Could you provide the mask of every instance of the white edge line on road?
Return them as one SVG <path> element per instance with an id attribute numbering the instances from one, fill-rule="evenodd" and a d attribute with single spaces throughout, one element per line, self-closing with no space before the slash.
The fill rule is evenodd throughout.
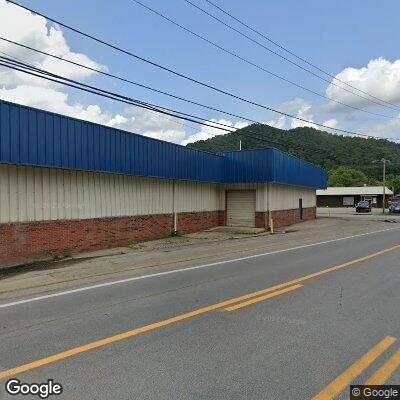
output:
<path id="1" fill-rule="evenodd" d="M 172 274 L 195 270 L 228 263 L 232 263 L 245 260 L 267 256 L 306 248 L 350 239 L 389 231 L 399 229 L 399 227 L 391 228 L 375 231 L 324 241 L 303 245 L 293 247 L 285 249 L 277 250 L 265 253 L 252 255 L 228 260 L 221 261 L 189 267 L 167 271 L 145 275 L 97 284 L 50 294 L 26 299 L 3 304 L 0 304 L 0 308 L 5 308 L 22 304 L 38 301 L 60 296 L 91 290 L 124 283 L 136 281 L 144 279 L 162 276 Z"/>

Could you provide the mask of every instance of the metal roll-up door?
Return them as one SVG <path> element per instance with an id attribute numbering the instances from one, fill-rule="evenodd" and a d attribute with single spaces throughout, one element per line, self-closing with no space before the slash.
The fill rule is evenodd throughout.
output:
<path id="1" fill-rule="evenodd" d="M 235 190 L 227 191 L 227 226 L 238 226 L 255 227 L 255 210 L 256 196 L 255 191 Z"/>

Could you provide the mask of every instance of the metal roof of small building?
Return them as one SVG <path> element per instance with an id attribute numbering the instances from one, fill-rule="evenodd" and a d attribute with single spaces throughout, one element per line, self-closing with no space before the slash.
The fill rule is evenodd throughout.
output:
<path id="1" fill-rule="evenodd" d="M 194 149 L 168 142 L 53 113 L 0 100 L 0 163 L 112 173 L 174 179 L 221 183 L 246 182 L 272 182 L 316 188 L 326 188 L 327 173 L 318 167 L 273 148 L 217 154 Z"/>
<path id="2" fill-rule="evenodd" d="M 362 186 L 360 187 L 329 187 L 325 189 L 316 191 L 317 196 L 350 195 L 383 195 L 383 186 Z M 393 195 L 393 193 L 390 189 L 386 188 L 384 192 L 388 195 Z"/>

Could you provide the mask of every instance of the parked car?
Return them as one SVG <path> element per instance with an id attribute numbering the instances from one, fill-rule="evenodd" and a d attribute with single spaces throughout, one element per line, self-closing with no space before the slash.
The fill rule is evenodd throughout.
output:
<path id="1" fill-rule="evenodd" d="M 368 201 L 364 200 L 357 203 L 355 209 L 356 207 L 356 212 L 371 212 L 371 203 Z"/>
<path id="2" fill-rule="evenodd" d="M 400 213 L 400 203 L 396 202 L 395 202 L 391 204 L 389 208 L 389 212 L 396 213 Z"/>

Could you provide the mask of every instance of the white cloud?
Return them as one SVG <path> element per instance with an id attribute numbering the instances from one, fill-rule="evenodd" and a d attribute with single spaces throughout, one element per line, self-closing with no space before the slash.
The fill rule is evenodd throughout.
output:
<path id="1" fill-rule="evenodd" d="M 8 3 L 4 0 L 0 0 L 0 14 L 2 17 L 2 21 L 0 25 L 0 35 L 6 38 L 44 51 L 69 60 L 83 64 L 96 69 L 104 70 L 107 68 L 92 60 L 87 56 L 81 53 L 72 52 L 65 39 L 62 31 L 58 28 L 54 26 L 49 26 L 44 18 L 34 14 Z M 0 40 L 0 51 L 6 53 L 15 58 L 33 65 L 67 77 L 73 79 L 86 79 L 93 75 L 94 72 L 47 56 L 24 49 Z M 23 73 L 2 68 L 0 72 L 0 81 L 3 86 L 10 87 L 21 84 L 44 87 L 54 87 L 55 84 Z"/>
<path id="2" fill-rule="evenodd" d="M 203 125 L 200 131 L 196 133 L 191 135 L 181 142 L 184 145 L 197 141 L 202 140 L 206 140 L 216 136 L 221 135 L 228 133 L 228 132 L 215 128 Z M 212 125 L 218 127 L 216 123 L 220 123 L 228 126 L 233 128 L 240 129 L 250 124 L 241 121 L 237 122 L 234 125 L 231 121 L 223 119 L 212 119 L 208 121 L 207 120 L 207 124 Z"/>
<path id="3" fill-rule="evenodd" d="M 49 111 L 146 135 L 152 137 L 179 143 L 186 135 L 184 128 L 172 118 L 153 113 L 147 110 L 128 108 L 125 112 L 114 115 L 103 111 L 98 104 L 85 106 L 79 102 L 72 102 L 68 94 L 62 86 L 48 81 L 4 68 L 0 68 L 0 98 L 9 101 L 35 107 Z M 87 55 L 71 51 L 62 31 L 57 27 L 48 25 L 45 19 L 0 0 L 0 13 L 2 20 L 0 27 L 0 35 L 10 39 L 78 63 L 100 70 L 107 70 L 107 68 L 90 59 Z M 24 49 L 0 40 L 0 51 L 41 68 L 75 80 L 84 81 L 97 73 Z"/>
<path id="4" fill-rule="evenodd" d="M 312 110 L 312 106 L 308 103 L 304 101 L 300 104 L 300 108 L 297 111 L 297 112 L 296 116 L 302 119 L 311 122 L 306 122 L 301 120 L 292 118 L 291 123 L 291 127 L 292 129 L 300 127 L 308 127 L 317 128 L 317 127 L 313 122 L 313 118 L 314 116 Z"/>
<path id="5" fill-rule="evenodd" d="M 281 116 L 276 120 L 270 120 L 265 122 L 265 124 L 279 129 L 284 129 L 286 125 L 286 118 L 285 116 Z"/>
<path id="6" fill-rule="evenodd" d="M 383 58 L 377 58 L 369 61 L 366 67 L 358 68 L 348 67 L 335 76 L 337 78 L 365 92 L 370 93 L 379 98 L 388 102 L 395 103 L 400 103 L 400 60 L 396 60 L 391 62 Z M 355 106 L 374 106 L 374 104 L 367 100 L 354 95 L 335 86 L 331 83 L 326 90 L 326 95 L 336 100 Z M 335 110 L 342 109 L 344 107 L 332 102 L 329 106 L 330 110 Z M 346 88 L 351 91 L 355 92 L 355 90 L 344 85 L 336 81 L 335 83 Z M 369 98 L 369 96 L 362 93 L 356 92 L 361 96 Z"/>
<path id="7" fill-rule="evenodd" d="M 298 97 L 291 100 L 286 101 L 280 104 L 278 108 L 279 111 L 287 113 L 292 113 L 307 105 L 310 105 L 303 99 Z"/>
<path id="8" fill-rule="evenodd" d="M 186 133 L 183 121 L 172 117 L 159 114 L 148 110 L 140 109 L 136 107 L 129 107 L 124 110 L 124 115 L 117 115 L 106 124 L 108 125 L 120 129 L 143 134 L 145 136 L 169 141 L 179 143 L 185 138 Z"/>
<path id="9" fill-rule="evenodd" d="M 293 115 L 311 122 L 306 122 L 293 118 L 290 119 L 290 126 L 292 129 L 305 126 L 309 127 L 318 128 L 313 122 L 314 114 L 314 107 L 310 103 L 305 100 L 301 98 L 294 98 L 294 99 L 281 103 L 278 108 L 279 111 Z M 282 116 L 275 120 L 267 121 L 266 124 L 272 126 L 282 129 L 284 129 L 286 125 L 286 116 Z"/>
<path id="10" fill-rule="evenodd" d="M 337 119 L 332 118 L 332 119 L 327 120 L 323 122 L 323 126 L 324 125 L 330 128 L 338 128 L 339 127 L 339 123 Z M 334 129 L 332 130 L 334 133 Z"/>
<path id="11" fill-rule="evenodd" d="M 4 100 L 35 107 L 62 114 L 102 124 L 108 124 L 112 118 L 111 115 L 105 114 L 98 105 L 90 105 L 86 107 L 78 102 L 71 104 L 68 103 L 68 94 L 52 88 L 44 87 L 37 87 L 26 85 L 19 85 L 14 88 L 9 89 L 5 88 L 0 88 L 0 98 Z"/>
<path id="12" fill-rule="evenodd" d="M 400 113 L 397 117 L 385 123 L 377 124 L 368 129 L 368 133 L 366 130 L 360 129 L 359 132 L 365 134 L 365 133 L 380 137 L 392 138 L 394 139 L 400 137 Z"/>

